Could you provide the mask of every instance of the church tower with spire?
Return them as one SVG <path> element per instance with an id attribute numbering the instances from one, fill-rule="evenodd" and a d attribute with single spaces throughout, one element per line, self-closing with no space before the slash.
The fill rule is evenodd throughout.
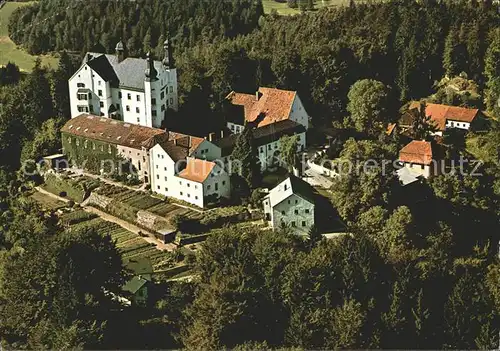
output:
<path id="1" fill-rule="evenodd" d="M 165 91 L 167 109 L 171 109 L 177 111 L 178 107 L 178 102 L 177 79 L 177 73 L 172 53 L 172 48 L 168 34 L 167 33 L 167 38 L 163 44 L 164 53 L 164 57 L 162 61 L 162 68 L 164 69 L 168 87 Z"/>

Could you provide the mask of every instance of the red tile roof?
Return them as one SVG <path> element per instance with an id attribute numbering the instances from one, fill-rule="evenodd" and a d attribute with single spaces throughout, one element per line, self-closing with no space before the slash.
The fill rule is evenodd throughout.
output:
<path id="1" fill-rule="evenodd" d="M 244 114 L 246 122 L 257 122 L 257 126 L 261 127 L 277 121 L 288 119 L 290 114 L 294 99 L 296 95 L 296 91 L 280 90 L 282 89 L 260 87 L 257 94 L 248 94 L 232 92 L 226 97 L 233 105 L 239 105 L 244 107 Z M 262 120 L 256 121 L 260 114 L 264 116 Z M 259 96 L 257 100 L 257 95 Z"/>
<path id="2" fill-rule="evenodd" d="M 405 162 L 419 164 L 427 165 L 431 164 L 433 156 L 432 147 L 431 142 L 417 140 L 413 140 L 408 144 L 401 149 L 399 153 L 399 160 Z"/>
<path id="3" fill-rule="evenodd" d="M 184 147 L 189 148 L 189 154 L 190 156 L 205 139 L 203 138 L 197 137 L 175 132 L 169 132 L 169 139 L 170 141 L 174 141 L 175 144 Z"/>
<path id="4" fill-rule="evenodd" d="M 426 106 L 426 116 L 430 117 L 435 123 L 437 128 L 442 131 L 446 130 L 445 129 L 447 119 L 448 120 L 471 123 L 476 117 L 479 111 L 478 109 L 474 109 L 452 106 L 445 105 L 441 104 L 427 103 Z M 419 102 L 412 102 L 410 105 L 410 110 L 415 108 L 419 110 L 420 104 Z"/>
<path id="5" fill-rule="evenodd" d="M 203 160 L 199 159 L 189 158 L 187 160 L 187 165 L 185 169 L 178 174 L 182 178 L 190 180 L 195 182 L 202 183 L 205 181 L 215 167 L 215 163 L 210 161 Z"/>
<path id="6" fill-rule="evenodd" d="M 71 119 L 61 128 L 61 132 L 109 143 L 139 149 L 145 148 L 148 149 L 156 144 L 151 142 L 151 138 L 158 140 L 159 137 L 166 136 L 166 131 L 159 129 L 146 127 L 134 124 L 126 123 L 108 118 L 85 114 L 80 115 Z"/>

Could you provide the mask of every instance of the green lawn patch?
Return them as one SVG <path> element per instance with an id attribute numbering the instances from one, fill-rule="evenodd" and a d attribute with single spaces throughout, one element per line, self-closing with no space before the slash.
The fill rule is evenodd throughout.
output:
<path id="1" fill-rule="evenodd" d="M 30 197 L 41 205 L 43 209 L 48 210 L 55 210 L 66 206 L 67 205 L 63 202 L 58 200 L 50 196 L 36 191 Z"/>
<path id="2" fill-rule="evenodd" d="M 21 48 L 17 47 L 15 43 L 10 40 L 8 33 L 8 24 L 9 18 L 13 11 L 19 7 L 31 4 L 33 2 L 7 2 L 0 10 L 0 66 L 5 65 L 10 61 L 19 66 L 21 70 L 29 72 L 33 68 L 36 57 L 29 54 Z M 42 65 L 51 67 L 52 68 L 56 68 L 58 64 L 58 58 L 50 55 L 41 55 Z"/>

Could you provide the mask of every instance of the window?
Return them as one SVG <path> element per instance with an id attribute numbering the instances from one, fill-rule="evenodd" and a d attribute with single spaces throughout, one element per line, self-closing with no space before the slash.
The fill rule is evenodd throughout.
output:
<path id="1" fill-rule="evenodd" d="M 297 216 L 299 213 L 298 209 L 295 209 L 294 212 Z"/>
<path id="2" fill-rule="evenodd" d="M 285 215 L 285 211 L 281 211 L 281 214 L 284 215 Z"/>
<path id="3" fill-rule="evenodd" d="M 165 188 L 165 192 L 168 192 L 168 188 L 166 186 Z"/>
<path id="4" fill-rule="evenodd" d="M 208 185 L 207 188 L 209 191 L 211 189 L 211 185 Z"/>
<path id="5" fill-rule="evenodd" d="M 271 144 L 268 145 L 268 150 L 271 150 Z"/>
<path id="6" fill-rule="evenodd" d="M 274 146 L 275 149 L 278 149 L 278 145 L 277 142 Z"/>
<path id="7" fill-rule="evenodd" d="M 170 105 L 173 105 L 173 98 L 170 98 Z"/>
<path id="8" fill-rule="evenodd" d="M 167 169 L 167 167 L 164 167 L 164 171 L 168 170 Z"/>
<path id="9" fill-rule="evenodd" d="M 309 209 L 305 209 L 305 213 L 308 214 L 310 213 L 310 210 Z"/>
<path id="10" fill-rule="evenodd" d="M 160 96 L 162 100 L 163 100 L 165 96 L 164 92 L 161 92 L 161 96 Z"/>
<path id="11" fill-rule="evenodd" d="M 137 123 L 140 123 L 140 117 L 137 117 Z"/>
<path id="12" fill-rule="evenodd" d="M 128 111 L 130 111 L 130 106 L 128 105 L 126 105 L 126 111 L 130 112 Z"/>
<path id="13" fill-rule="evenodd" d="M 160 186 L 158 184 L 157 189 L 160 190 Z"/>
<path id="14" fill-rule="evenodd" d="M 218 189 L 218 183 L 215 183 L 215 191 L 219 190 Z"/>
<path id="15" fill-rule="evenodd" d="M 92 93 L 88 93 L 88 100 L 92 100 Z"/>
<path id="16" fill-rule="evenodd" d="M 80 100 L 87 100 L 87 95 L 88 97 L 87 93 L 77 93 L 77 99 Z"/>
<path id="17" fill-rule="evenodd" d="M 101 81 L 98 81 L 98 86 L 101 86 Z"/>
<path id="18" fill-rule="evenodd" d="M 136 107 L 136 113 L 140 113 L 140 111 L 139 107 Z"/>
<path id="19" fill-rule="evenodd" d="M 108 146 L 108 153 L 111 154 L 112 152 L 111 146 L 109 144 Z"/>
<path id="20" fill-rule="evenodd" d="M 100 148 L 101 152 L 105 151 L 104 150 L 104 146 L 102 144 Z"/>
<path id="21" fill-rule="evenodd" d="M 83 83 L 77 83 L 77 87 L 80 88 L 84 88 L 85 86 L 85 84 Z"/>
<path id="22" fill-rule="evenodd" d="M 71 137 L 67 137 L 69 138 L 67 139 L 69 144 L 71 144 Z"/>
<path id="23" fill-rule="evenodd" d="M 164 180 L 167 181 L 167 177 L 165 175 Z"/>
<path id="24" fill-rule="evenodd" d="M 158 175 L 156 177 L 159 181 L 159 175 Z"/>
<path id="25" fill-rule="evenodd" d="M 88 140 L 85 140 L 84 143 L 84 148 L 86 149 L 88 146 Z"/>
<path id="26" fill-rule="evenodd" d="M 194 188 L 197 189 L 197 185 L 195 185 Z"/>
<path id="27" fill-rule="evenodd" d="M 235 126 L 233 125 L 231 125 L 231 130 L 234 131 L 235 130 Z M 262 149 L 262 148 L 261 147 L 261 149 Z"/>
<path id="28" fill-rule="evenodd" d="M 195 196 L 196 201 L 198 198 L 198 196 Z"/>
<path id="29" fill-rule="evenodd" d="M 289 205 L 291 202 L 290 200 L 287 201 Z M 286 190 L 286 189 L 285 188 L 285 190 Z"/>
<path id="30" fill-rule="evenodd" d="M 76 139 L 76 146 L 79 146 L 79 139 Z"/>
<path id="31" fill-rule="evenodd" d="M 190 187 L 190 183 L 187 183 L 187 187 Z"/>
<path id="32" fill-rule="evenodd" d="M 100 103 L 99 103 L 101 108 L 104 108 L 104 104 L 101 100 Z"/>
<path id="33" fill-rule="evenodd" d="M 295 227 L 296 226 L 295 221 L 292 221 L 291 224 L 292 227 Z"/>
<path id="34" fill-rule="evenodd" d="M 180 193 L 181 197 L 183 194 L 182 190 Z"/>
<path id="35" fill-rule="evenodd" d="M 157 115 L 157 114 L 156 110 L 152 110 L 152 116 L 156 117 Z"/>
<path id="36" fill-rule="evenodd" d="M 298 204 L 298 200 L 295 200 L 295 204 Z"/>
<path id="37" fill-rule="evenodd" d="M 169 88 L 169 92 L 172 93 L 173 93 L 173 86 L 170 86 Z"/>
<path id="38" fill-rule="evenodd" d="M 162 105 L 161 107 L 161 111 L 164 111 L 165 109 L 165 105 Z"/>
<path id="39" fill-rule="evenodd" d="M 117 111 L 118 110 L 120 109 L 120 105 L 118 104 L 116 104 Z"/>
<path id="40" fill-rule="evenodd" d="M 260 147 L 260 153 L 263 153 L 264 151 L 263 147 Z"/>
<path id="41" fill-rule="evenodd" d="M 182 181 L 179 181 L 179 184 L 182 185 Z"/>
<path id="42" fill-rule="evenodd" d="M 187 197 L 190 198 L 190 194 L 188 192 Z"/>
<path id="43" fill-rule="evenodd" d="M 136 95 L 136 99 L 139 103 L 140 99 L 140 95 Z"/>
<path id="44" fill-rule="evenodd" d="M 96 149 L 95 144 L 96 143 L 92 143 L 92 149 L 95 150 Z"/>
<path id="45" fill-rule="evenodd" d="M 224 181 L 222 181 L 222 185 L 224 186 L 226 182 Z"/>
<path id="46" fill-rule="evenodd" d="M 127 99 L 130 100 L 131 100 L 131 95 L 129 92 L 127 95 Z"/>
<path id="47" fill-rule="evenodd" d="M 98 96 L 102 97 L 102 90 L 98 90 Z"/>
<path id="48" fill-rule="evenodd" d="M 120 92 L 118 92 L 118 98 L 121 99 L 122 99 L 122 93 Z"/>
<path id="49" fill-rule="evenodd" d="M 153 104 L 151 105 L 156 105 L 156 98 L 152 98 L 151 103 Z"/>
<path id="50" fill-rule="evenodd" d="M 302 227 L 305 227 L 306 225 L 306 221 L 302 221 Z"/>

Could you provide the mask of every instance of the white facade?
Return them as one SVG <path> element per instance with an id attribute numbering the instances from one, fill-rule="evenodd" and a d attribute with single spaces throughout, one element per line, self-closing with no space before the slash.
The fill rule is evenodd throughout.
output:
<path id="1" fill-rule="evenodd" d="M 157 80 L 147 81 L 144 73 L 147 67 L 147 60 L 132 58 L 126 58 L 122 61 L 118 61 L 118 56 L 95 53 L 88 53 L 86 61 L 69 80 L 69 89 L 72 119 L 82 113 L 90 113 L 106 117 L 112 117 L 128 123 L 138 124 L 149 127 L 160 127 L 165 117 L 167 108 L 177 110 L 178 106 L 177 79 L 176 69 L 164 66 L 161 61 L 154 61 L 154 66 L 157 72 Z M 104 55 L 109 64 L 98 65 L 100 73 L 93 69 L 92 61 Z M 133 80 L 135 86 L 127 86 L 128 81 L 124 77 L 132 74 L 136 76 L 141 75 L 143 81 Z M 117 82 L 106 81 L 102 75 L 117 77 Z"/>
<path id="2" fill-rule="evenodd" d="M 200 159 L 211 161 L 220 160 L 221 158 L 221 150 L 218 146 L 207 140 L 203 140 L 190 155 L 190 156 L 195 158 Z"/>
<path id="3" fill-rule="evenodd" d="M 275 164 L 280 162 L 280 156 L 279 158 L 280 150 L 280 141 L 279 139 L 258 147 L 258 157 L 261 170 L 262 171 Z M 306 134 L 304 131 L 303 133 L 295 134 L 298 138 L 297 145 L 297 152 L 305 151 L 306 143 Z"/>
<path id="4" fill-rule="evenodd" d="M 202 181 L 188 179 L 179 175 L 189 160 L 182 160 L 175 162 L 159 143 L 150 150 L 151 184 L 151 190 L 159 194 L 185 201 L 202 208 L 207 205 L 207 197 L 213 195 L 218 198 L 223 197 L 230 198 L 230 183 L 229 174 L 225 172 L 216 164 L 206 178 Z"/>
<path id="5" fill-rule="evenodd" d="M 470 124 L 469 122 L 465 122 L 452 120 L 447 119 L 446 122 L 445 128 L 447 129 L 452 128 L 456 128 L 465 130 L 469 130 L 470 128 Z"/>
<path id="6" fill-rule="evenodd" d="M 314 224 L 314 203 L 305 197 L 298 193 L 293 188 L 293 183 L 287 178 L 270 191 L 270 192 L 263 200 L 264 211 L 266 220 L 273 229 L 279 229 L 284 222 L 294 233 L 301 235 L 307 235 L 310 229 Z M 304 182 L 296 177 L 295 182 L 299 181 Z"/>

